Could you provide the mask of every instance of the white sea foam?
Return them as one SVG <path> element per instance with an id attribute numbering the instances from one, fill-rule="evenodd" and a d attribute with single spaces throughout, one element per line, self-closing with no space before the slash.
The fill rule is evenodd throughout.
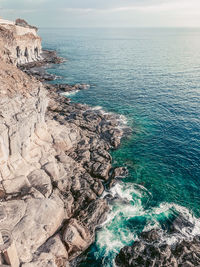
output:
<path id="1" fill-rule="evenodd" d="M 74 95 L 80 91 L 81 90 L 74 90 L 72 91 L 60 93 L 60 95 L 68 97 L 69 96 Z"/>
<path id="2" fill-rule="evenodd" d="M 100 106 L 95 106 L 90 109 L 95 110 L 99 110 L 103 111 L 103 108 Z"/>
<path id="3" fill-rule="evenodd" d="M 90 109 L 97 111 L 98 111 L 105 115 L 114 115 L 119 124 L 118 127 L 120 128 L 121 126 L 121 128 L 128 124 L 128 120 L 127 120 L 126 116 L 117 114 L 112 112 L 108 112 L 104 110 L 102 106 L 95 106 Z"/>
<path id="4" fill-rule="evenodd" d="M 157 208 L 155 208 L 154 212 L 155 214 L 159 214 L 164 212 L 168 212 L 169 210 L 174 209 L 179 213 L 186 222 L 190 222 L 189 223 L 187 226 L 180 228 L 182 227 L 177 226 L 178 230 L 178 233 L 167 235 L 164 236 L 162 241 L 164 241 L 167 243 L 172 245 L 178 241 L 183 240 L 181 239 L 191 240 L 194 236 L 199 235 L 200 229 L 200 219 L 196 218 L 188 209 L 179 205 L 172 203 L 163 203 Z"/>
<path id="5" fill-rule="evenodd" d="M 129 220 L 140 218 L 145 218 L 146 222 L 143 231 L 148 231 L 154 229 L 160 229 L 161 233 L 161 237 L 160 242 L 172 245 L 175 243 L 184 239 L 188 239 L 200 233 L 200 220 L 194 217 L 188 209 L 173 203 L 162 203 L 156 207 L 145 209 L 142 202 L 144 198 L 150 199 L 152 196 L 150 192 L 146 188 L 141 185 L 119 182 L 108 192 L 103 194 L 104 198 L 107 194 L 111 194 L 115 200 L 110 206 L 111 212 L 110 212 L 106 221 L 101 229 L 97 232 L 97 244 L 99 247 L 99 254 L 103 253 L 105 258 L 108 257 L 109 259 L 118 253 L 121 248 L 132 243 L 134 241 L 138 239 L 138 231 L 133 226 L 132 228 L 127 226 L 128 219 Z M 178 229 L 178 233 L 170 234 L 166 234 L 166 232 L 162 230 L 160 223 L 158 219 L 162 215 L 164 219 L 170 216 L 173 212 L 178 213 L 187 221 L 191 223 L 182 228 Z"/>
<path id="6" fill-rule="evenodd" d="M 121 115 L 119 117 L 120 121 L 124 122 L 122 123 L 126 125 L 128 122 L 127 118 L 125 117 L 127 116 Z"/>
<path id="7" fill-rule="evenodd" d="M 144 215 L 145 213 L 142 204 L 141 200 L 143 196 L 142 190 L 136 190 L 134 183 L 117 183 L 109 192 L 116 200 L 114 204 L 110 206 L 111 210 L 106 221 L 101 229 L 97 234 L 97 244 L 101 250 L 105 250 L 105 256 L 107 256 L 111 253 L 116 253 L 125 245 L 136 239 L 137 235 L 131 231 L 125 226 L 126 220 L 139 216 Z M 147 191 L 144 191 L 145 196 Z"/>

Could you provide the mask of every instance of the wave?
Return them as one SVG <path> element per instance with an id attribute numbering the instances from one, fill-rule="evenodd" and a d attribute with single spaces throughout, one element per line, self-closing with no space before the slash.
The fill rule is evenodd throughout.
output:
<path id="1" fill-rule="evenodd" d="M 70 96 L 74 95 L 80 91 L 81 90 L 74 90 L 72 91 L 60 93 L 60 95 L 67 97 Z"/>
<path id="2" fill-rule="evenodd" d="M 108 198 L 109 205 L 111 210 L 106 221 L 103 224 L 101 229 L 97 233 L 96 243 L 98 247 L 98 252 L 95 257 L 102 257 L 111 263 L 103 265 L 105 266 L 111 266 L 108 264 L 112 264 L 116 254 L 120 251 L 120 249 L 126 245 L 130 245 L 135 241 L 139 239 L 139 234 L 143 231 L 148 231 L 154 229 L 159 229 L 162 233 L 160 242 L 172 245 L 185 239 L 190 240 L 200 232 L 200 220 L 197 218 L 186 208 L 173 203 L 161 203 L 159 206 L 150 208 L 145 208 L 144 201 L 148 201 L 152 199 L 152 195 L 144 186 L 132 183 L 128 183 L 118 182 L 109 192 L 105 192 L 101 198 Z M 162 223 L 165 221 L 170 221 L 170 218 L 176 215 L 180 220 L 175 224 L 176 232 L 168 233 L 163 227 Z"/>
<path id="3" fill-rule="evenodd" d="M 126 117 L 126 116 L 112 112 L 105 111 L 102 106 L 95 106 L 90 109 L 93 110 L 97 112 L 99 112 L 103 115 L 107 115 L 109 116 L 105 119 L 108 121 L 110 120 L 111 121 L 113 120 L 113 116 L 114 118 L 117 122 L 117 124 L 116 128 L 120 129 L 118 130 L 123 130 L 126 135 L 127 133 L 127 135 L 132 132 L 131 128 L 128 125 L 128 121 Z M 110 118 L 108 117 L 111 116 Z"/>

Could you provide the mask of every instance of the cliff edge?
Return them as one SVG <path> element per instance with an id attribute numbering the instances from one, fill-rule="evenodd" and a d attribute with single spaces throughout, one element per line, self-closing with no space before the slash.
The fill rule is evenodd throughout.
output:
<path id="1" fill-rule="evenodd" d="M 41 43 L 41 39 L 38 35 L 37 32 L 37 28 L 29 25 L 26 21 L 19 19 L 18 19 L 14 22 L 1 19 L 0 20 L 0 34 L 1 38 L 4 42 L 4 46 L 9 52 L 9 58 L 12 63 L 16 65 L 19 65 L 39 60 L 42 58 L 41 55 L 42 50 Z"/>

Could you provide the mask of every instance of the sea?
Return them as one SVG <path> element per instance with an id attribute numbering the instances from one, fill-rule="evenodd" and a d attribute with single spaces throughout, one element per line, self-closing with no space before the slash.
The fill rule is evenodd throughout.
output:
<path id="1" fill-rule="evenodd" d="M 52 29 L 44 28 L 38 33 L 42 36 L 44 48 L 56 50 L 59 56 L 63 57 L 67 60 L 62 64 L 49 66 L 48 72 L 59 76 L 55 83 L 85 83 L 91 85 L 90 89 L 77 92 L 70 96 L 72 101 L 83 103 L 122 115 L 132 129 L 132 134 L 123 140 L 119 149 L 111 152 L 114 166 L 124 166 L 128 168 L 129 175 L 104 194 L 111 194 L 117 199 L 110 203 L 110 211 L 106 222 L 97 230 L 95 243 L 84 253 L 76 265 L 82 267 L 110 267 L 115 266 L 114 260 L 116 255 L 122 247 L 133 244 L 142 231 L 157 229 L 166 230 L 176 217 L 180 216 L 190 222 L 188 226 L 181 230 L 180 234 L 167 236 L 165 241 L 172 244 L 183 238 L 190 238 L 200 232 L 200 71 L 200 29 L 194 28 L 110 28 Z"/>

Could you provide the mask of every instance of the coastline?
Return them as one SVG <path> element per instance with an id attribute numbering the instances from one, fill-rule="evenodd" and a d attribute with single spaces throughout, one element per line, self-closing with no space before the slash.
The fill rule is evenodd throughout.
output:
<path id="1" fill-rule="evenodd" d="M 112 168 L 112 159 L 109 153 L 109 149 L 117 149 L 128 128 L 119 115 L 110 113 L 81 104 L 73 103 L 60 93 L 88 89 L 89 85 L 81 84 L 71 85 L 55 85 L 44 82 L 56 79 L 46 73 L 45 67 L 51 64 L 60 64 L 63 60 L 56 55 L 55 51 L 45 51 L 45 60 L 36 60 L 23 64 L 16 64 L 16 59 L 2 64 L 2 73 L 0 81 L 2 89 L 6 81 L 8 90 L 1 91 L 2 132 L 3 142 L 1 149 L 3 153 L 1 176 L 1 207 L 3 214 L 0 221 L 2 229 L 8 229 L 14 247 L 15 255 L 9 252 L 11 243 L 7 244 L 6 251 L 0 258 L 1 263 L 17 262 L 16 266 L 48 266 L 49 261 L 56 266 L 67 266 L 68 262 L 74 259 L 87 249 L 95 241 L 95 231 L 105 220 L 109 210 L 107 199 L 101 198 L 105 188 L 109 188 L 112 184 L 126 175 L 127 169 L 119 167 Z M 3 38 L 8 48 L 7 34 Z M 4 130 L 5 125 L 7 130 L 6 135 Z M 4 49 L 4 42 L 0 48 Z M 13 223 L 13 216 L 17 218 Z M 9 253 L 7 259 L 5 253 Z M 12 109 L 13 104 L 16 108 Z"/>
<path id="2" fill-rule="evenodd" d="M 85 254 L 81 255 L 95 240 L 96 228 L 105 233 L 101 235 L 104 247 L 107 241 L 114 240 L 118 245 L 111 257 L 113 266 L 154 266 L 156 262 L 160 266 L 199 266 L 199 247 L 200 241 L 198 236 L 199 222 L 188 210 L 173 204 L 163 202 L 158 208 L 143 210 L 142 205 L 137 206 L 137 202 L 131 194 L 135 191 L 134 183 L 119 181 L 127 175 L 127 169 L 119 166 L 113 167 L 110 151 L 119 147 L 122 138 L 129 134 L 130 130 L 122 116 L 103 111 L 101 107 L 94 107 L 70 101 L 70 94 L 75 93 L 80 90 L 87 90 L 90 86 L 86 84 L 50 84 L 56 77 L 45 72 L 47 66 L 62 63 L 62 59 L 57 57 L 55 51 L 48 51 L 46 59 L 31 62 L 20 67 L 26 73 L 22 72 L 8 61 L 2 61 L 0 80 L 1 107 L 0 122 L 0 165 L 0 225 L 3 230 L 8 229 L 8 234 L 14 243 L 8 242 L 12 249 L 13 244 L 18 253 L 11 260 L 18 258 L 22 267 L 43 266 L 63 267 L 75 262 L 75 266 L 79 266 L 79 259 L 84 261 Z M 129 222 L 130 213 L 133 218 L 139 215 L 133 211 L 141 207 L 143 220 L 148 219 L 156 214 L 158 218 L 157 223 L 152 226 L 138 220 Z M 125 240 L 114 233 L 117 228 L 123 236 L 127 225 L 118 223 L 117 216 L 124 217 L 130 227 L 129 237 Z M 116 209 L 114 202 L 118 202 L 120 213 L 109 211 L 109 207 Z M 136 235 L 132 231 L 134 224 L 141 227 L 141 231 Z M 114 227 L 108 232 L 107 224 L 109 220 L 115 221 Z M 6 252 L 0 258 L 0 264 L 7 263 Z M 108 250 L 112 251 L 114 243 L 110 242 Z M 106 234 L 114 235 L 110 238 L 103 240 Z M 4 50 L 0 57 L 7 56 Z M 114 262 L 114 256 L 119 253 Z M 141 193 L 140 201 L 144 197 Z M 174 209 L 174 213 L 167 212 Z M 4 236 L 7 232 L 0 232 Z M 94 264 L 98 264 L 93 257 Z"/>
<path id="3" fill-rule="evenodd" d="M 61 64 L 65 60 L 57 56 L 56 51 L 51 51 L 45 60 L 40 62 L 34 62 L 23 67 L 28 75 L 32 76 L 43 82 L 43 85 L 48 92 L 49 103 L 46 117 L 50 120 L 54 120 L 60 124 L 68 126 L 69 124 L 81 129 L 82 133 L 76 150 L 72 149 L 67 151 L 66 155 L 73 159 L 77 163 L 82 165 L 88 174 L 94 179 L 100 179 L 101 187 L 95 192 L 99 198 L 100 202 L 103 201 L 103 211 L 100 203 L 95 206 L 95 217 L 97 217 L 95 223 L 93 221 L 87 224 L 87 227 L 92 229 L 92 241 L 90 240 L 87 246 L 76 254 L 69 257 L 69 261 L 73 261 L 88 249 L 88 248 L 95 240 L 95 230 L 105 223 L 109 209 L 107 201 L 113 197 L 111 196 L 102 197 L 106 191 L 109 195 L 109 189 L 115 185 L 119 181 L 127 176 L 128 170 L 124 167 L 112 167 L 112 159 L 109 151 L 113 149 L 118 149 L 121 143 L 121 139 L 126 137 L 131 133 L 131 129 L 127 124 L 124 118 L 122 119 L 120 115 L 103 111 L 103 109 L 99 107 L 91 107 L 85 104 L 71 102 L 68 96 L 81 90 L 86 90 L 90 88 L 90 85 L 84 84 L 77 84 L 73 85 L 65 84 L 50 84 L 49 81 L 57 79 L 53 75 L 51 80 L 46 70 L 41 72 L 40 69 L 52 64 Z M 86 206 L 90 203 L 84 203 L 84 206 L 79 207 L 75 217 L 72 215 L 68 225 L 64 227 L 66 229 L 77 216 L 80 223 L 88 217 L 87 210 L 85 214 L 82 210 L 91 208 Z M 91 144 L 89 149 L 88 144 L 85 137 L 90 139 Z M 31 70 L 37 68 L 37 72 L 36 74 Z M 88 156 L 89 150 L 94 156 Z M 83 215 L 86 218 L 81 218 Z"/>
<path id="4" fill-rule="evenodd" d="M 195 223 L 190 220 L 182 211 L 178 212 L 177 217 L 171 219 L 170 223 L 170 227 L 167 231 L 155 228 L 157 229 L 150 230 L 146 229 L 139 235 L 137 240 L 133 242 L 133 245 L 123 247 L 117 255 L 113 264 L 115 266 L 127 267 L 128 266 L 153 266 L 155 262 L 160 266 L 198 266 L 199 262 L 198 256 L 199 250 L 200 239 L 198 234 L 193 235 L 192 232 L 195 227 Z M 75 267 L 78 261 L 75 261 Z M 84 256 L 82 260 L 84 261 Z M 111 186 L 113 185 L 111 182 Z"/>

